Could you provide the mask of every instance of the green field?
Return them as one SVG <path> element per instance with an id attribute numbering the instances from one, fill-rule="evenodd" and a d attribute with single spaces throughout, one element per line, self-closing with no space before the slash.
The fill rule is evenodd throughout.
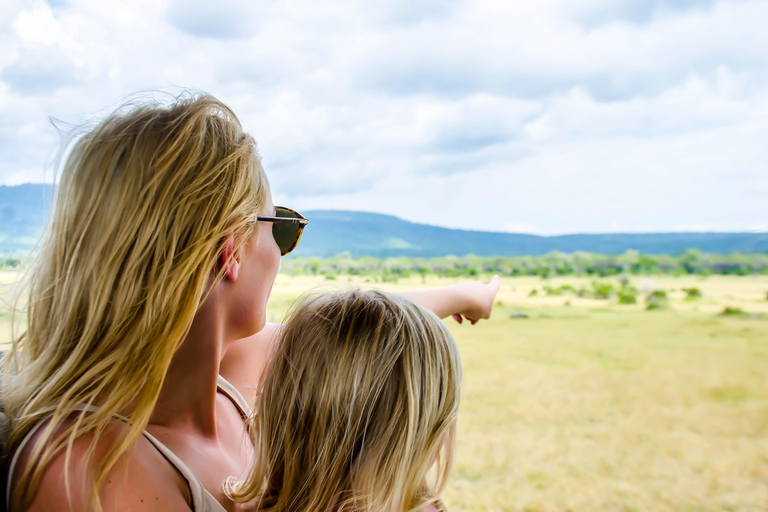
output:
<path id="1" fill-rule="evenodd" d="M 591 280 L 576 277 L 559 279 L 504 278 L 492 319 L 473 326 L 448 322 L 461 348 L 465 372 L 459 432 L 459 456 L 445 500 L 451 511 L 768 511 L 768 277 L 702 277 L 634 279 L 631 284 L 640 289 L 663 288 L 670 296 L 669 310 L 645 311 L 645 304 L 619 305 L 615 299 L 599 300 L 566 295 L 546 296 L 543 286 L 590 286 Z M 274 289 L 268 316 L 279 322 L 291 302 L 307 289 L 328 283 L 320 279 L 279 276 Z M 448 279 L 417 279 L 381 284 L 385 290 L 398 291 L 451 284 Z M 682 288 L 699 287 L 703 298 L 688 301 Z M 8 312 L 0 317 L 0 339 L 8 339 Z M 725 306 L 742 310 L 740 314 L 722 315 Z M 356 284 L 344 278 L 333 287 Z M 539 295 L 528 297 L 533 287 Z"/>

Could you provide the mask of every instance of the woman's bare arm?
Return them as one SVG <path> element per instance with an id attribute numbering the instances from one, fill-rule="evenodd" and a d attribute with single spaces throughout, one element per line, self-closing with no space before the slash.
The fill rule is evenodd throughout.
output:
<path id="1" fill-rule="evenodd" d="M 494 299 L 499 288 L 500 277 L 495 274 L 488 284 L 477 281 L 467 282 L 429 290 L 406 292 L 401 295 L 432 311 L 441 318 L 452 316 L 461 323 L 465 317 L 473 324 L 482 319 L 486 319 L 490 317 Z M 278 340 L 281 324 L 268 324 L 259 333 L 236 341 L 227 350 L 220 364 L 220 374 L 238 389 L 248 403 L 254 403 L 259 382 Z"/>
<path id="2" fill-rule="evenodd" d="M 488 319 L 491 313 L 494 299 L 500 287 L 500 279 L 498 275 L 494 275 L 488 284 L 477 281 L 466 282 L 435 289 L 401 293 L 405 297 L 435 313 L 441 319 L 452 315 L 460 324 L 464 317 L 473 324 L 482 319 Z"/>

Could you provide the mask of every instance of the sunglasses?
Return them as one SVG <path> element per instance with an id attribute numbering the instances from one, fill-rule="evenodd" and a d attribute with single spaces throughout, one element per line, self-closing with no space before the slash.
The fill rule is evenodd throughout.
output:
<path id="1" fill-rule="evenodd" d="M 258 221 L 272 222 L 272 235 L 281 252 L 281 256 L 289 253 L 295 248 L 298 243 L 304 228 L 309 221 L 297 212 L 288 208 L 278 206 L 274 208 L 276 212 L 274 217 L 262 216 L 257 217 Z"/>

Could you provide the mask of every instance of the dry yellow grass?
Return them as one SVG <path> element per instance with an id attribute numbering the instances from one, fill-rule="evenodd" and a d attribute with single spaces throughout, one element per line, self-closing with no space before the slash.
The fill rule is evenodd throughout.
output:
<path id="1" fill-rule="evenodd" d="M 451 511 L 768 511 L 768 301 L 768 278 L 654 278 L 654 285 L 671 291 L 671 311 L 644 311 L 642 304 L 627 306 L 605 301 L 559 296 L 527 297 L 531 289 L 564 284 L 589 286 L 590 279 L 567 278 L 544 281 L 534 278 L 504 279 L 492 320 L 473 326 L 449 323 L 462 350 L 465 376 L 459 431 L 459 458 L 445 499 Z M 329 282 L 313 278 L 292 278 L 280 275 L 270 302 L 270 320 L 279 321 L 292 301 L 309 288 Z M 385 290 L 396 291 L 444 285 L 450 280 L 416 280 L 380 284 Z M 762 318 L 720 316 L 725 305 L 763 314 Z M 685 301 L 681 288 L 699 287 L 705 296 L 699 301 Z M 509 314 L 519 310 L 529 315 L 529 319 L 512 319 Z M 642 289 L 640 278 L 632 283 Z M 333 286 L 356 284 L 344 281 Z"/>
<path id="2" fill-rule="evenodd" d="M 16 285 L 20 274 L 12 271 L 0 271 L 0 349 L 6 348 L 12 337 L 11 326 L 11 318 L 10 311 L 13 305 L 13 298 L 16 291 Z"/>

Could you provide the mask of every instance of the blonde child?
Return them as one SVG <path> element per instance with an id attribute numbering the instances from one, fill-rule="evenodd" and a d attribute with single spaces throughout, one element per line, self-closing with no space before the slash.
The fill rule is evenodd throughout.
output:
<path id="1" fill-rule="evenodd" d="M 257 450 L 256 463 L 246 481 L 229 480 L 226 487 L 236 501 L 255 501 L 256 510 L 306 512 L 397 512 L 445 510 L 439 498 L 447 480 L 455 449 L 455 433 L 460 394 L 461 366 L 458 348 L 448 329 L 434 314 L 404 298 L 383 292 L 354 290 L 348 292 L 318 295 L 301 303 L 290 316 L 265 376 L 251 423 L 251 435 Z"/>

